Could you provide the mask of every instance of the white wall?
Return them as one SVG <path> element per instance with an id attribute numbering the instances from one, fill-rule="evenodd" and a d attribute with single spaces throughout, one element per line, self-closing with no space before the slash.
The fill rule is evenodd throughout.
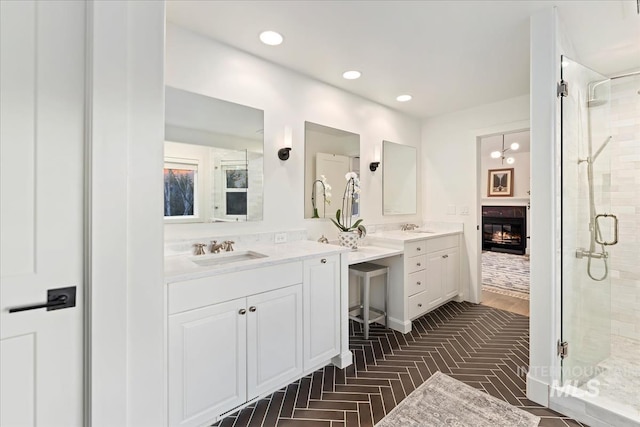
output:
<path id="1" fill-rule="evenodd" d="M 90 220 L 87 226 L 91 241 L 88 251 L 91 301 L 87 306 L 89 321 L 86 333 L 86 345 L 91 354 L 91 364 L 85 368 L 91 375 L 90 393 L 91 411 L 87 416 L 93 426 L 161 426 L 166 424 L 166 405 L 164 331 L 162 184 L 164 118 L 163 114 L 164 2 L 99 2 L 89 2 L 90 40 L 90 88 L 87 156 L 91 166 L 88 181 Z"/>
<path id="2" fill-rule="evenodd" d="M 511 202 L 517 202 L 521 205 L 525 205 L 529 197 L 528 191 L 530 190 L 530 152 L 520 152 L 518 153 L 510 153 L 509 156 L 514 158 L 515 162 L 510 165 L 506 164 L 501 164 L 501 159 L 494 159 L 487 155 L 482 157 L 481 187 L 483 190 L 483 204 L 490 205 L 502 205 Z M 514 168 L 514 192 L 512 197 L 487 197 L 487 191 L 488 169 L 505 169 L 507 168 Z"/>
<path id="3" fill-rule="evenodd" d="M 527 206 L 530 200 L 530 194 L 529 194 L 531 183 L 530 152 L 515 152 L 508 155 L 516 160 L 513 165 L 501 164 L 501 159 L 496 159 L 492 158 L 488 155 L 483 156 L 481 160 L 480 187 L 481 197 L 482 195 L 481 204 L 485 206 Z M 488 173 L 488 169 L 500 169 L 503 168 L 514 168 L 514 197 L 487 197 Z M 530 209 L 526 210 L 526 235 L 531 236 L 531 228 Z M 529 238 L 526 241 L 526 253 L 529 253 Z M 480 143 L 483 143 L 484 139 L 483 137 Z"/>
<path id="4" fill-rule="evenodd" d="M 165 239 L 191 238 L 223 234 L 286 230 L 308 228 L 310 238 L 316 239 L 323 233 L 331 239 L 337 238 L 337 229 L 329 221 L 304 220 L 304 122 L 307 121 L 359 134 L 361 162 L 363 166 L 372 161 L 376 147 L 380 153 L 383 139 L 420 147 L 420 124 L 418 120 L 364 99 L 191 32 L 169 23 L 167 30 L 166 71 L 165 83 L 175 87 L 264 110 L 264 138 L 265 142 L 264 221 L 237 224 L 166 225 Z M 361 173 L 362 192 L 361 216 L 365 224 L 392 222 L 418 222 L 422 214 L 390 217 L 382 217 L 382 174 L 380 170 L 374 173 L 364 166 Z M 277 157 L 277 150 L 282 147 L 285 126 L 291 126 L 293 134 L 293 146 L 289 161 L 280 161 Z"/>
<path id="5" fill-rule="evenodd" d="M 467 299 L 473 302 L 480 302 L 478 270 L 478 251 L 481 234 L 476 229 L 479 224 L 479 185 L 480 163 L 478 155 L 479 137 L 494 133 L 527 129 L 529 117 L 529 95 L 518 97 L 428 119 L 423 122 L 422 131 L 422 169 L 423 219 L 431 221 L 449 221 L 464 222 L 464 245 L 461 251 L 461 261 L 463 265 L 461 281 Z M 449 205 L 455 206 L 456 215 L 448 215 L 447 211 Z M 465 207 L 468 211 L 467 215 L 460 214 Z"/>
<path id="6" fill-rule="evenodd" d="M 569 41 L 564 36 L 559 26 L 556 8 L 549 8 L 541 11 L 531 17 L 531 190 L 531 205 L 532 231 L 543 238 L 530 240 L 531 250 L 530 337 L 530 366 L 527 378 L 527 395 L 529 399 L 545 406 L 549 405 L 549 385 L 559 378 L 559 361 L 556 344 L 560 337 L 560 234 L 560 220 L 561 186 L 559 178 L 560 164 L 560 104 L 555 90 L 560 79 L 560 54 L 573 52 Z"/>

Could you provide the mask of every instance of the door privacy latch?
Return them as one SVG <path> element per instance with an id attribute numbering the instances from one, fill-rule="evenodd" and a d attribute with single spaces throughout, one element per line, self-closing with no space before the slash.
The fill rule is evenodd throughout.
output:
<path id="1" fill-rule="evenodd" d="M 12 313 L 31 310 L 46 308 L 48 311 L 74 307 L 76 306 L 76 286 L 63 288 L 51 289 L 47 290 L 47 302 L 38 304 L 10 308 L 8 313 Z"/>

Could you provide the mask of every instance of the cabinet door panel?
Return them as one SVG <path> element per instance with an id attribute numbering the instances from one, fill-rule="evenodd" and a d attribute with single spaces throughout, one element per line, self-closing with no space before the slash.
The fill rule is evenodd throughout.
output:
<path id="1" fill-rule="evenodd" d="M 426 271 L 427 277 L 427 288 L 425 292 L 428 294 L 427 301 L 430 309 L 440 303 L 443 299 L 442 287 L 443 263 L 442 254 L 438 253 L 430 253 L 427 257 L 427 267 Z"/>
<path id="2" fill-rule="evenodd" d="M 245 299 L 242 298 L 169 317 L 169 417 L 171 426 L 199 426 L 214 419 L 219 414 L 246 402 L 246 315 L 240 315 L 239 310 L 245 308 Z"/>
<path id="3" fill-rule="evenodd" d="M 338 255 L 304 261 L 304 277 L 303 288 L 304 310 L 304 370 L 309 369 L 325 361 L 339 353 L 340 343 L 340 259 Z"/>
<path id="4" fill-rule="evenodd" d="M 288 380 L 296 378 L 302 371 L 302 284 L 288 287 L 251 296 L 247 298 L 247 384 L 249 400 L 261 394 L 271 391 L 276 387 L 282 384 L 286 384 Z"/>
<path id="5" fill-rule="evenodd" d="M 459 254 L 458 249 L 448 249 L 445 254 L 443 270 L 442 285 L 443 289 L 444 299 L 448 299 L 456 296 L 459 292 Z"/>

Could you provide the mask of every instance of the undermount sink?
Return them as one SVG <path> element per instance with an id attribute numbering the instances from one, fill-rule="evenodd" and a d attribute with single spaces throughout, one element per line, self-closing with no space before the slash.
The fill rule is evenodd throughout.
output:
<path id="1" fill-rule="evenodd" d="M 190 258 L 191 261 L 200 266 L 214 266 L 255 259 L 264 258 L 268 256 L 266 255 L 252 251 L 238 251 L 236 252 L 227 252 L 219 254 L 213 254 L 201 256 L 195 256 Z"/>

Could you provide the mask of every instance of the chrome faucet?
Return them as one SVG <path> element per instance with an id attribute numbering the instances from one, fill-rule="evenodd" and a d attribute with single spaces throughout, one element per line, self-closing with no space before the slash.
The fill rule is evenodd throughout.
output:
<path id="1" fill-rule="evenodd" d="M 224 245 L 224 243 L 220 244 L 217 243 L 217 240 L 213 240 L 212 242 L 211 240 L 210 251 L 212 253 L 218 253 L 223 249 Z"/>
<path id="2" fill-rule="evenodd" d="M 400 226 L 401 231 L 405 231 L 414 230 L 419 227 L 418 225 L 410 223 L 406 224 L 404 224 Z"/>
<path id="3" fill-rule="evenodd" d="M 205 243 L 196 243 L 192 246 L 194 246 L 194 255 L 205 255 L 206 253 L 205 249 L 204 249 L 206 245 Z"/>

